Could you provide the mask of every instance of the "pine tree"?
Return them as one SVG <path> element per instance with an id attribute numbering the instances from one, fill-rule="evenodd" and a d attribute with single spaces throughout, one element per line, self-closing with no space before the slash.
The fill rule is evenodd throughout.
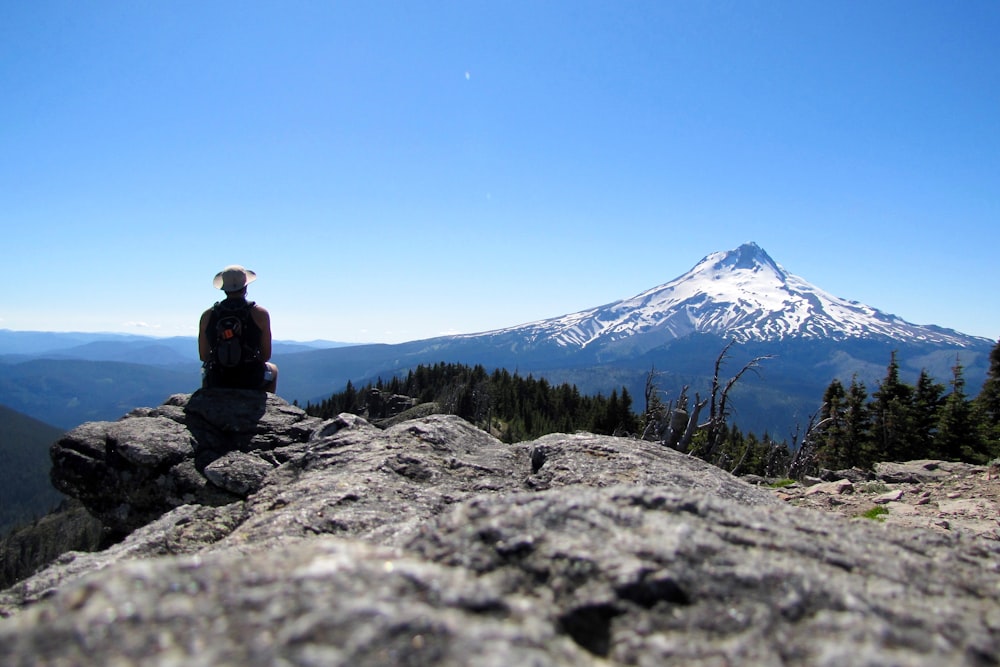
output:
<path id="1" fill-rule="evenodd" d="M 596 432 L 603 434 L 610 434 L 614 432 L 615 425 L 614 421 L 617 416 L 618 406 L 618 393 L 616 389 L 613 389 L 608 400 L 600 411 L 601 415 L 597 422 L 598 426 Z"/>
<path id="2" fill-rule="evenodd" d="M 900 381 L 898 364 L 895 351 L 893 351 L 886 375 L 873 395 L 872 411 L 873 415 L 873 454 L 875 461 L 903 461 L 912 459 L 911 450 L 913 434 L 912 405 L 913 388 Z"/>
<path id="3" fill-rule="evenodd" d="M 763 476 L 765 474 L 764 465 L 765 459 L 768 449 L 766 441 L 762 441 L 753 433 L 751 432 L 746 434 L 746 453 L 743 466 L 739 468 L 734 468 L 734 473 L 744 471 L 750 474 L 754 474 Z"/>
<path id="4" fill-rule="evenodd" d="M 942 396 L 945 390 L 943 385 L 934 381 L 926 370 L 922 370 L 916 386 L 913 398 L 913 459 L 940 457 L 936 441 L 936 435 L 942 402 Z"/>
<path id="5" fill-rule="evenodd" d="M 849 385 L 845 399 L 844 422 L 844 442 L 842 448 L 845 461 L 851 467 L 868 467 L 876 462 L 871 454 L 872 446 L 872 431 L 871 412 L 868 402 L 868 394 L 864 383 L 859 381 L 855 375 Z"/>
<path id="6" fill-rule="evenodd" d="M 354 412 L 357 408 L 357 403 L 358 395 L 351 381 L 348 379 L 339 412 Z"/>
<path id="7" fill-rule="evenodd" d="M 1000 457 L 1000 340 L 990 352 L 990 365 L 982 388 L 974 403 L 975 416 L 979 431 L 979 437 L 989 458 Z"/>
<path id="8" fill-rule="evenodd" d="M 842 384 L 839 379 L 834 379 L 824 393 L 822 405 L 819 416 L 820 432 L 816 437 L 817 442 L 816 455 L 820 466 L 834 470 L 850 467 L 856 462 L 848 460 L 844 449 L 846 444 L 845 423 L 845 418 L 847 395 Z"/>
<path id="9" fill-rule="evenodd" d="M 952 391 L 944 400 L 938 425 L 938 430 L 935 440 L 937 450 L 944 459 L 955 461 L 969 461 L 983 463 L 988 459 L 979 439 L 979 431 L 974 423 L 972 405 L 965 393 L 965 383 L 962 364 L 956 361 L 951 382 Z"/>
<path id="10" fill-rule="evenodd" d="M 638 433 L 638 419 L 632 408 L 633 400 L 631 394 L 623 384 L 620 398 L 617 430 L 624 435 Z"/>

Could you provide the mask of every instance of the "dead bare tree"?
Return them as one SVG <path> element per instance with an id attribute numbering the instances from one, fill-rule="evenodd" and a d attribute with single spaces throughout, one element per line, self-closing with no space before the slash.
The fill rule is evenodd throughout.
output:
<path id="1" fill-rule="evenodd" d="M 732 340 L 722 349 L 715 362 L 712 388 L 709 401 L 710 405 L 708 420 L 697 428 L 706 430 L 707 435 L 704 448 L 697 454 L 705 460 L 711 461 L 723 439 L 729 414 L 729 393 L 747 371 L 757 372 L 761 362 L 774 357 L 771 355 L 762 355 L 754 358 L 748 362 L 733 376 L 723 386 L 721 380 L 721 371 L 724 361 L 728 358 L 730 349 L 737 341 Z"/>
<path id="2" fill-rule="evenodd" d="M 675 405 L 672 400 L 665 405 L 660 397 L 655 367 L 647 373 L 645 389 L 646 409 L 646 424 L 642 435 L 643 439 L 654 440 L 685 453 L 689 453 L 695 432 L 701 429 L 707 430 L 706 447 L 695 453 L 706 460 L 711 460 L 724 435 L 729 412 L 729 393 L 742 376 L 749 371 L 755 372 L 761 362 L 773 355 L 758 356 L 746 364 L 738 373 L 723 384 L 721 380 L 722 367 L 731 347 L 736 343 L 734 339 L 724 347 L 715 362 L 712 389 L 709 397 L 702 399 L 699 393 L 695 393 L 694 404 L 690 407 L 689 386 L 684 385 Z M 699 424 L 701 411 L 710 404 L 708 421 Z"/>
<path id="3" fill-rule="evenodd" d="M 793 479 L 802 479 L 810 473 L 816 471 L 817 463 L 817 444 L 815 435 L 835 418 L 829 417 L 818 422 L 816 420 L 818 413 L 813 413 L 808 420 L 805 433 L 802 438 L 801 445 L 796 448 L 798 437 L 798 426 L 792 438 L 792 448 L 796 451 L 789 465 L 788 476 Z"/>
<path id="4" fill-rule="evenodd" d="M 684 401 L 684 411 L 681 413 L 686 420 L 683 431 L 676 446 L 678 450 L 685 453 L 689 450 L 701 411 L 708 403 L 708 399 L 702 400 L 696 391 L 695 402 L 693 410 L 689 417 L 686 410 L 687 400 L 686 392 L 689 387 L 685 386 L 682 392 L 682 397 Z"/>
<path id="5" fill-rule="evenodd" d="M 657 379 L 659 374 L 653 367 L 646 376 L 645 395 L 646 406 L 645 415 L 646 423 L 641 437 L 645 440 L 652 440 L 686 453 L 692 439 L 700 412 L 708 402 L 696 394 L 693 414 L 689 411 L 688 384 L 683 387 L 676 403 L 672 400 L 665 404 L 661 398 Z"/>
<path id="6" fill-rule="evenodd" d="M 644 388 L 645 408 L 644 414 L 645 424 L 641 437 L 644 440 L 661 441 L 664 419 L 669 409 L 665 407 L 659 395 L 660 391 L 657 382 L 658 373 L 653 366 L 647 374 Z"/>

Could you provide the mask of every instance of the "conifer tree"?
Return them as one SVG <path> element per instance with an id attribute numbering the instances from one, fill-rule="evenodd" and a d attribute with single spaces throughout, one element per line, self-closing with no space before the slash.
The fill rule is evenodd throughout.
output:
<path id="1" fill-rule="evenodd" d="M 849 466 L 867 467 L 876 462 L 871 455 L 872 443 L 871 428 L 871 412 L 868 402 L 867 387 L 854 375 L 845 398 L 844 425 L 844 443 L 842 448 L 845 460 Z"/>
<path id="2" fill-rule="evenodd" d="M 873 443 L 872 451 L 875 461 L 902 461 L 911 459 L 913 432 L 912 405 L 913 387 L 900 381 L 898 364 L 895 351 L 893 351 L 886 375 L 873 395 L 872 409 L 873 419 Z"/>
<path id="3" fill-rule="evenodd" d="M 358 394 L 351 381 L 348 379 L 341 404 L 338 412 L 350 412 L 356 410 Z"/>
<path id="4" fill-rule="evenodd" d="M 974 403 L 975 416 L 979 430 L 979 436 L 985 452 L 989 458 L 1000 457 L 1000 342 L 999 340 L 990 353 L 990 365 L 982 388 Z"/>
<path id="5" fill-rule="evenodd" d="M 617 421 L 620 415 L 619 409 L 619 399 L 617 390 L 613 389 L 604 410 L 604 414 L 598 419 L 596 432 L 604 434 L 613 434 L 617 427 Z"/>
<path id="6" fill-rule="evenodd" d="M 817 461 L 820 466 L 833 470 L 855 467 L 866 467 L 874 463 L 875 455 L 872 451 L 870 409 L 867 392 L 864 384 L 858 381 L 857 376 L 853 376 L 850 386 L 846 391 L 839 379 L 833 380 L 824 394 L 823 405 L 819 414 L 819 434 L 815 436 Z"/>
<path id="7" fill-rule="evenodd" d="M 945 390 L 943 385 L 934 381 L 924 368 L 919 376 L 913 397 L 913 449 L 912 458 L 936 458 L 941 455 L 937 450 L 936 436 L 942 401 L 942 396 Z"/>
<path id="8" fill-rule="evenodd" d="M 952 390 L 944 400 L 938 425 L 938 431 L 935 439 L 937 452 L 945 459 L 955 461 L 963 460 L 984 463 L 986 458 L 979 439 L 979 431 L 973 421 L 973 408 L 964 391 L 965 384 L 962 365 L 957 361 L 953 369 L 953 378 L 950 383 Z"/>
<path id="9" fill-rule="evenodd" d="M 835 378 L 824 392 L 823 401 L 819 416 L 820 432 L 817 436 L 816 455 L 820 466 L 834 470 L 853 466 L 855 462 L 849 461 L 844 450 L 846 444 L 845 421 L 847 394 L 840 380 Z"/>
<path id="10" fill-rule="evenodd" d="M 638 430 L 638 420 L 632 409 L 633 400 L 631 394 L 625 386 L 622 386 L 615 426 L 616 431 L 621 434 L 636 434 Z"/>

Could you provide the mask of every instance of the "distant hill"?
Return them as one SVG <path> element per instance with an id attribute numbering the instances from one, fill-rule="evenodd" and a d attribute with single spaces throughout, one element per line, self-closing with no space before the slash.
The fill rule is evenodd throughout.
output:
<path id="1" fill-rule="evenodd" d="M 3 365 L 0 374 L 0 403 L 28 415 L 67 430 L 87 421 L 104 421 L 115 420 L 136 407 L 160 405 L 171 394 L 192 392 L 200 386 L 200 365 L 194 361 L 167 367 L 129 363 L 67 359 L 36 359 L 29 361 Z"/>
<path id="2" fill-rule="evenodd" d="M 0 329 L 0 362 L 15 363 L 39 359 L 70 359 L 90 361 L 107 361 L 165 366 L 194 362 L 198 362 L 197 341 L 195 337 L 174 337 L 164 338 L 135 335 L 107 333 L 66 333 L 10 330 Z M 347 344 L 329 341 L 318 340 L 309 342 L 273 341 L 274 354 L 284 354 L 347 346 Z"/>
<path id="3" fill-rule="evenodd" d="M 4 534 L 15 525 L 40 517 L 59 504 L 64 497 L 53 488 L 49 480 L 50 461 L 48 448 L 63 434 L 62 430 L 4 406 L 0 405 L 0 534 Z"/>

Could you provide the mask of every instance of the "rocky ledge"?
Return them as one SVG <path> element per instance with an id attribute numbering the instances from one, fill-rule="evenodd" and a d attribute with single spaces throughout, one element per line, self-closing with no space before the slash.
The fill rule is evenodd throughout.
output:
<path id="1" fill-rule="evenodd" d="M 219 391 L 173 396 L 161 407 L 133 412 L 118 422 L 81 425 L 53 446 L 53 481 L 124 538 L 101 553 L 72 553 L 0 595 L 0 665 L 609 665 L 995 665 L 1000 654 L 1000 543 L 969 532 L 897 526 L 798 507 L 709 465 L 651 443 L 589 434 L 553 435 L 514 445 L 504 444 L 457 418 L 437 415 L 403 422 L 383 430 L 348 414 L 323 423 L 271 395 Z"/>

